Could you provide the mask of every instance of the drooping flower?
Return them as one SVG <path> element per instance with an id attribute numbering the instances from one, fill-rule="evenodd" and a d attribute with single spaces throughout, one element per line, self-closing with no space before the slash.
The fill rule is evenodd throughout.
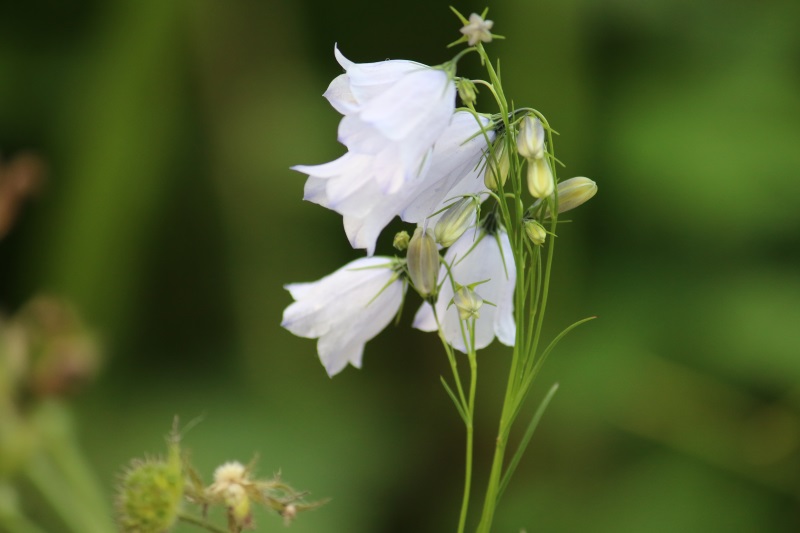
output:
<path id="1" fill-rule="evenodd" d="M 440 268 L 439 281 L 442 285 L 435 306 L 446 339 L 453 347 L 463 352 L 467 351 L 462 332 L 457 305 L 450 305 L 454 295 L 453 286 L 474 286 L 475 293 L 484 301 L 495 305 L 483 305 L 475 322 L 475 349 L 479 350 L 491 343 L 495 335 L 504 345 L 514 345 L 516 330 L 513 311 L 513 301 L 516 273 L 511 246 L 505 229 L 498 229 L 496 234 L 490 234 L 484 228 L 477 232 L 468 231 L 448 249 L 443 261 L 450 265 L 450 278 L 444 265 Z M 424 331 L 436 331 L 437 325 L 432 306 L 425 301 L 414 318 L 413 326 Z"/>
<path id="2" fill-rule="evenodd" d="M 490 143 L 495 137 L 489 118 L 474 116 L 470 113 L 461 111 L 454 114 L 450 123 L 436 142 L 430 158 L 430 165 L 425 179 L 410 182 L 394 194 L 384 192 L 375 180 L 370 179 L 367 169 L 373 156 L 348 152 L 337 160 L 321 165 L 292 167 L 296 170 L 310 174 L 305 186 L 305 199 L 333 210 L 343 215 L 344 229 L 353 248 L 365 248 L 370 256 L 374 251 L 376 240 L 385 226 L 398 214 L 404 221 L 418 224 L 425 223 L 429 216 L 443 207 L 446 202 L 462 194 L 472 194 L 484 190 L 483 180 L 478 179 L 483 169 L 481 162 L 486 152 L 487 138 Z"/>
<path id="3" fill-rule="evenodd" d="M 349 363 L 357 368 L 361 367 L 364 345 L 386 327 L 399 310 L 404 294 L 404 284 L 395 268 L 395 259 L 376 256 L 356 259 L 335 272 L 315 282 L 289 284 L 285 286 L 295 301 L 285 309 L 281 325 L 294 334 L 302 337 L 319 339 L 317 346 L 319 357 L 330 377 L 341 371 Z"/>
<path id="4" fill-rule="evenodd" d="M 397 193 L 406 183 L 425 178 L 429 154 L 434 144 L 448 125 L 454 112 L 456 87 L 451 75 L 446 70 L 404 60 L 395 60 L 360 64 L 351 62 L 335 47 L 336 58 L 346 72 L 333 80 L 325 94 L 332 106 L 343 115 L 338 131 L 339 141 L 348 148 L 348 154 L 357 154 L 368 157 L 358 158 L 359 177 L 365 181 L 375 181 L 384 193 Z M 317 176 L 313 171 L 314 167 L 296 166 L 295 170 Z"/>

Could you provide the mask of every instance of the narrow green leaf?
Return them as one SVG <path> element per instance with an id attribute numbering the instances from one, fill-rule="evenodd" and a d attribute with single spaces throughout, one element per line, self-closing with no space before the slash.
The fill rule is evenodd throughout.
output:
<path id="1" fill-rule="evenodd" d="M 497 495 L 497 501 L 499 501 L 531 439 L 536 428 L 543 414 L 554 395 L 560 386 L 556 382 L 550 389 L 540 404 L 527 428 L 525 433 L 516 450 L 501 480 Z"/>
<path id="2" fill-rule="evenodd" d="M 452 400 L 457 410 L 465 424 L 468 424 L 468 420 L 465 412 L 464 411 L 463 407 L 460 403 L 452 390 L 444 378 L 445 377 L 440 376 L 441 383 Z"/>
<path id="3" fill-rule="evenodd" d="M 518 396 L 515 401 L 515 410 L 510 420 L 515 420 L 521 408 L 524 403 L 533 381 L 550 352 L 554 349 L 558 342 L 572 330 L 580 325 L 596 318 L 596 316 L 592 316 L 580 320 L 574 323 L 563 330 L 553 339 L 536 362 L 532 369 L 526 373 L 519 388 Z"/>

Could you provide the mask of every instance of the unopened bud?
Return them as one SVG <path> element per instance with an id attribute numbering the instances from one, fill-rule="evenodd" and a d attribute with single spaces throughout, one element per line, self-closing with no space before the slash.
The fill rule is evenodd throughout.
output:
<path id="1" fill-rule="evenodd" d="M 506 144 L 504 139 L 501 139 L 495 146 L 493 153 L 488 157 L 484 177 L 484 183 L 489 190 L 498 190 L 504 186 L 509 173 L 510 163 L 509 156 L 506 150 Z"/>
<path id="2" fill-rule="evenodd" d="M 470 227 L 475 224 L 477 209 L 477 202 L 475 197 L 464 197 L 452 204 L 444 213 L 438 221 L 434 230 L 434 234 L 437 242 L 444 247 L 449 247 Z"/>
<path id="3" fill-rule="evenodd" d="M 394 237 L 393 244 L 394 248 L 400 251 L 405 251 L 408 247 L 410 238 L 408 233 L 405 231 L 399 231 Z"/>
<path id="4" fill-rule="evenodd" d="M 456 84 L 457 91 L 460 98 L 465 106 L 475 103 L 477 99 L 477 90 L 474 83 L 470 80 L 465 78 L 460 78 Z"/>
<path id="5" fill-rule="evenodd" d="M 436 283 L 438 275 L 440 256 L 435 242 L 429 231 L 423 231 L 422 227 L 417 227 L 408 245 L 407 258 L 407 266 L 409 275 L 414 286 L 423 299 L 436 294 Z"/>
<path id="6" fill-rule="evenodd" d="M 523 222 L 524 229 L 528 237 L 534 245 L 539 246 L 545 242 L 547 234 L 545 229 L 538 221 L 531 219 L 525 219 Z"/>
<path id="7" fill-rule="evenodd" d="M 453 303 L 457 309 L 461 320 L 466 320 L 470 318 L 479 318 L 479 310 L 483 303 L 483 299 L 471 288 L 465 286 L 457 290 L 453 298 Z"/>
<path id="8" fill-rule="evenodd" d="M 558 193 L 558 214 L 575 208 L 591 199 L 597 192 L 598 188 L 596 183 L 591 179 L 584 177 L 571 178 L 559 183 L 557 187 Z M 549 202 L 545 209 L 543 216 L 547 219 L 551 214 Z M 531 208 L 535 209 L 541 204 L 544 199 L 538 199 Z M 551 195 L 549 200 L 553 201 L 553 195 Z"/>
<path id="9" fill-rule="evenodd" d="M 554 178 L 548 162 L 546 158 L 528 160 L 527 171 L 527 180 L 529 191 L 534 198 L 542 198 L 551 195 L 554 191 Z"/>
<path id="10" fill-rule="evenodd" d="M 519 154 L 528 159 L 540 159 L 544 157 L 544 141 L 545 137 L 543 125 L 540 120 L 527 114 L 522 120 L 519 131 L 517 135 L 517 149 Z"/>

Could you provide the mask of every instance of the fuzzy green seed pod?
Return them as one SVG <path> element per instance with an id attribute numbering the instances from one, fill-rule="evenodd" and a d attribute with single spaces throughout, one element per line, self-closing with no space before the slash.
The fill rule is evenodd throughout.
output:
<path id="1" fill-rule="evenodd" d="M 163 533 L 170 530 L 176 522 L 183 496 L 184 482 L 178 445 L 176 441 L 171 443 L 167 460 L 134 460 L 123 476 L 117 501 L 117 519 L 120 530 L 124 533 Z"/>

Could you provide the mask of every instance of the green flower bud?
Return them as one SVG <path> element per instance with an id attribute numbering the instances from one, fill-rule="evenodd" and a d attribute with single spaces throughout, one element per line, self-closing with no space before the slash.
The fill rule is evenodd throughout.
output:
<path id="1" fill-rule="evenodd" d="M 479 310 L 483 303 L 483 299 L 471 288 L 464 286 L 456 291 L 453 298 L 453 303 L 457 309 L 461 320 L 466 320 L 470 318 L 479 318 Z"/>
<path id="2" fill-rule="evenodd" d="M 444 213 L 438 221 L 435 227 L 434 232 L 435 238 L 438 243 L 444 247 L 449 247 L 470 227 L 475 223 L 477 210 L 477 202 L 475 197 L 464 197 L 452 204 Z"/>
<path id="3" fill-rule="evenodd" d="M 554 180 L 552 172 L 546 158 L 528 160 L 527 171 L 527 180 L 529 191 L 534 198 L 542 198 L 553 194 L 554 190 Z"/>
<path id="4" fill-rule="evenodd" d="M 517 149 L 519 154 L 528 159 L 542 159 L 544 156 L 544 143 L 545 137 L 543 125 L 540 120 L 527 114 L 522 120 L 519 131 L 517 135 Z"/>
<path id="5" fill-rule="evenodd" d="M 534 245 L 539 246 L 545 242 L 547 234 L 545 229 L 538 221 L 531 219 L 525 219 L 523 222 L 524 229 L 528 238 L 532 241 Z"/>
<path id="6" fill-rule="evenodd" d="M 440 256 L 435 242 L 429 231 L 423 231 L 422 227 L 417 227 L 409 243 L 407 254 L 407 266 L 409 275 L 415 288 L 423 298 L 435 295 L 436 291 L 436 283 L 438 275 Z"/>
<path id="7" fill-rule="evenodd" d="M 183 494 L 184 486 L 179 448 L 177 438 L 173 437 L 171 441 L 167 460 L 135 460 L 123 477 L 117 503 L 118 523 L 123 533 L 163 533 L 171 529 L 176 521 Z"/>
<path id="8" fill-rule="evenodd" d="M 456 87 L 460 98 L 465 106 L 475 103 L 477 99 L 477 90 L 474 83 L 470 80 L 465 78 L 460 78 L 456 83 Z"/>
<path id="9" fill-rule="evenodd" d="M 558 184 L 558 214 L 575 208 L 590 200 L 597 193 L 598 187 L 594 181 L 585 177 L 575 177 L 563 181 Z M 543 216 L 547 218 L 551 216 L 550 205 L 546 205 Z M 532 209 L 536 209 L 542 203 L 544 199 L 539 199 L 533 204 Z M 551 202 L 554 196 L 551 195 Z"/>
<path id="10" fill-rule="evenodd" d="M 408 233 L 405 231 L 401 231 L 396 234 L 394 238 L 393 243 L 394 248 L 400 251 L 405 251 L 408 247 L 410 238 Z"/>
<path id="11" fill-rule="evenodd" d="M 509 156 L 506 152 L 506 143 L 501 139 L 495 146 L 493 154 L 488 157 L 484 178 L 484 182 L 487 188 L 491 190 L 497 190 L 503 187 L 508 177 L 510 166 Z"/>

